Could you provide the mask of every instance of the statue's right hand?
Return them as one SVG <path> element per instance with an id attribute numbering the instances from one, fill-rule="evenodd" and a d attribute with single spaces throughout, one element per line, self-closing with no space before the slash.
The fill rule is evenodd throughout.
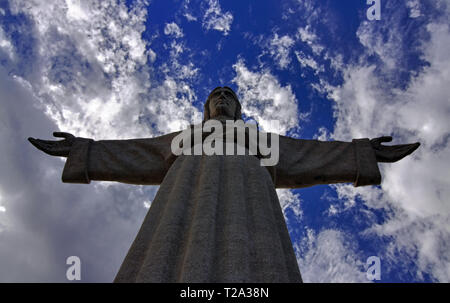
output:
<path id="1" fill-rule="evenodd" d="M 52 136 L 64 138 L 64 140 L 55 141 L 53 140 L 44 140 L 32 138 L 28 138 L 29 142 L 37 148 L 42 151 L 50 155 L 55 156 L 68 157 L 71 148 L 75 140 L 75 136 L 69 133 L 61 132 L 54 132 Z"/>

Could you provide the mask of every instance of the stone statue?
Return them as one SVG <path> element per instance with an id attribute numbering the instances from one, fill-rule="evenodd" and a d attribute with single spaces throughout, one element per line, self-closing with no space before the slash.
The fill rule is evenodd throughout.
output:
<path id="1" fill-rule="evenodd" d="M 174 155 L 171 151 L 171 141 L 179 132 L 146 139 L 96 141 L 56 131 L 53 136 L 65 139 L 58 141 L 51 141 L 29 138 L 30 142 L 37 148 L 53 156 L 68 157 L 62 175 L 62 182 L 89 184 L 91 180 L 114 181 L 133 184 L 156 185 L 160 186 L 142 225 L 114 281 L 119 282 L 303 282 L 275 188 L 297 188 L 330 183 L 353 182 L 355 186 L 376 185 L 382 181 L 377 162 L 395 162 L 410 154 L 417 149 L 421 143 L 387 146 L 380 143 L 392 141 L 391 136 L 372 139 L 355 139 L 351 142 L 306 140 L 279 136 L 279 162 L 272 167 L 261 166 L 257 155 Z M 220 121 L 241 119 L 241 106 L 235 93 L 229 87 L 218 87 L 211 92 L 204 106 L 204 122 L 213 119 Z"/>

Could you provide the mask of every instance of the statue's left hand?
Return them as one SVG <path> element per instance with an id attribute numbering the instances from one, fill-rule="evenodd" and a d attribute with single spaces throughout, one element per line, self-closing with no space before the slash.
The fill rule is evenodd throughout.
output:
<path id="1" fill-rule="evenodd" d="M 44 140 L 32 138 L 28 138 L 29 142 L 37 148 L 42 151 L 48 154 L 53 156 L 68 157 L 72 146 L 75 140 L 75 136 L 69 133 L 61 132 L 55 132 L 52 134 L 56 137 L 60 137 L 65 139 L 57 141 L 53 140 Z"/>
<path id="2" fill-rule="evenodd" d="M 420 146 L 420 142 L 409 144 L 393 145 L 389 146 L 380 144 L 383 142 L 388 142 L 392 141 L 392 136 L 385 136 L 376 138 L 370 140 L 371 145 L 375 152 L 377 162 L 395 162 L 402 159 L 416 150 Z"/>

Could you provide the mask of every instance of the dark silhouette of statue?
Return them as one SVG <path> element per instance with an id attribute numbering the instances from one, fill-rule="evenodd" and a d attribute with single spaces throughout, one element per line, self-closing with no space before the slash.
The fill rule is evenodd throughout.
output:
<path id="1" fill-rule="evenodd" d="M 301 276 L 275 188 L 298 188 L 321 184 L 353 182 L 355 186 L 376 185 L 382 182 L 377 162 L 395 162 L 412 153 L 420 143 L 386 146 L 380 143 L 392 141 L 391 136 L 372 139 L 355 139 L 351 142 L 306 140 L 279 136 L 279 163 L 272 167 L 261 166 L 257 155 L 185 155 L 175 156 L 171 151 L 171 141 L 180 131 L 153 138 L 125 140 L 95 140 L 76 137 L 67 133 L 55 132 L 53 136 L 65 138 L 59 142 L 28 138 L 34 146 L 48 154 L 67 158 L 62 177 L 63 182 L 88 184 L 92 180 L 114 181 L 133 184 L 161 185 L 142 225 L 114 281 L 119 282 L 302 282 Z M 218 87 L 211 92 L 204 107 L 204 122 L 212 118 L 220 121 L 241 119 L 241 106 L 235 93 L 229 87 Z"/>

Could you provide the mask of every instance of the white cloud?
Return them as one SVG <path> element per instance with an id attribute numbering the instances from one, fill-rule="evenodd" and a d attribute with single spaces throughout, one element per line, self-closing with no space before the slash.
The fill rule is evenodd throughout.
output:
<path id="1" fill-rule="evenodd" d="M 190 21 L 197 21 L 197 17 L 194 16 L 187 12 L 184 14 L 184 15 L 187 20 Z"/>
<path id="2" fill-rule="evenodd" d="M 147 200 L 143 202 L 143 204 L 144 208 L 149 209 L 151 205 L 151 202 Z"/>
<path id="3" fill-rule="evenodd" d="M 296 54 L 297 59 L 300 64 L 302 68 L 309 68 L 313 70 L 316 75 L 320 72 L 323 72 L 324 70 L 323 66 L 319 66 L 317 62 L 311 57 L 304 54 L 303 52 L 299 51 L 295 51 L 295 56 Z"/>
<path id="4" fill-rule="evenodd" d="M 293 39 L 287 35 L 281 36 L 280 38 L 276 32 L 273 37 L 270 41 L 269 46 L 269 51 L 271 56 L 275 59 L 277 64 L 281 69 L 285 69 L 291 61 L 289 57 L 290 50 L 294 43 Z"/>
<path id="5" fill-rule="evenodd" d="M 409 9 L 409 17 L 412 18 L 416 18 L 421 16 L 420 6 L 420 2 L 417 0 L 406 1 L 406 5 Z"/>
<path id="6" fill-rule="evenodd" d="M 88 15 L 87 11 L 88 9 L 81 1 L 73 0 L 66 0 L 67 10 L 67 15 L 68 19 L 75 20 L 86 20 L 88 19 Z"/>
<path id="7" fill-rule="evenodd" d="M 22 81 L 31 87 L 41 103 L 41 107 L 57 124 L 59 129 L 73 133 L 78 136 L 93 137 L 97 139 L 116 138 L 146 137 L 174 130 L 170 125 L 170 118 L 178 119 L 180 115 L 173 116 L 172 113 L 178 112 L 178 104 L 173 99 L 169 100 L 153 99 L 155 94 L 160 96 L 160 87 L 167 87 L 166 83 L 153 82 L 152 69 L 147 63 L 155 60 L 156 55 L 149 47 L 149 43 L 140 37 L 145 28 L 146 14 L 146 2 L 137 1 L 131 9 L 124 4 L 113 1 L 92 1 L 88 2 L 74 1 L 63 2 L 57 1 L 34 2 L 26 5 L 20 0 L 12 2 L 12 13 L 23 13 L 36 23 L 37 58 L 31 62 L 35 74 L 24 77 Z M 192 103 L 195 97 L 187 81 L 195 76 L 197 69 L 192 63 L 182 65 L 176 59 L 185 49 L 183 44 L 173 41 L 170 46 L 171 56 L 176 60 L 165 68 L 169 78 L 186 81 L 169 86 L 174 90 L 170 95 L 181 94 L 181 99 L 188 112 L 196 111 Z M 166 24 L 165 33 L 179 38 L 182 33 L 176 23 Z M 164 100 L 164 106 L 160 107 L 158 103 Z M 188 99 L 183 95 L 186 91 L 189 95 Z M 189 113 L 183 119 L 191 119 Z"/>
<path id="8" fill-rule="evenodd" d="M 27 75 L 23 80 L 28 81 L 49 116 L 56 121 L 59 128 L 81 136 L 93 136 L 100 137 L 112 136 L 120 138 L 148 134 L 149 130 L 138 122 L 139 108 L 139 95 L 146 91 L 149 79 L 145 66 L 147 59 L 146 43 L 140 37 L 144 27 L 146 11 L 142 4 L 138 4 L 133 10 L 128 10 L 124 4 L 116 5 L 114 1 L 69 2 L 53 1 L 37 2 L 24 4 L 20 0 L 12 2 L 12 10 L 14 14 L 23 13 L 36 23 L 35 39 L 39 57 L 32 63 L 37 73 L 37 79 Z"/>
<path id="9" fill-rule="evenodd" d="M 310 25 L 305 26 L 307 27 L 300 27 L 297 32 L 296 38 L 301 40 L 302 42 L 307 44 L 312 50 L 315 55 L 320 55 L 320 54 L 324 49 L 324 47 L 318 43 L 318 39 L 317 35 L 313 32 Z"/>
<path id="10" fill-rule="evenodd" d="M 373 22 L 366 20 L 362 21 L 356 33 L 361 44 L 365 47 L 365 51 L 367 55 L 373 55 L 383 63 L 376 66 L 382 68 L 384 73 L 393 79 L 397 78 L 409 70 L 411 63 L 410 61 L 419 47 L 418 43 L 425 35 L 423 26 L 418 27 L 418 20 L 405 20 L 404 16 L 408 11 L 404 2 L 392 3 L 386 3 L 386 7 L 382 13 L 382 18 L 383 22 Z M 409 8 L 409 15 L 417 15 L 418 4 L 415 6 L 414 1 L 410 1 L 405 4 Z M 438 8 L 440 4 L 435 4 Z"/>
<path id="11" fill-rule="evenodd" d="M 282 86 L 276 77 L 266 70 L 259 72 L 252 72 L 246 67 L 243 60 L 240 60 L 232 66 L 236 72 L 236 76 L 232 81 L 238 85 L 238 92 L 244 113 L 248 116 L 256 119 L 263 130 L 270 132 L 275 132 L 284 135 L 288 131 L 298 126 L 299 119 L 298 118 L 297 100 L 290 85 Z M 279 128 L 274 129 L 270 122 L 272 120 L 279 120 Z"/>
<path id="12" fill-rule="evenodd" d="M 185 53 L 189 53 L 190 49 L 185 46 L 185 42 L 171 41 L 168 47 L 170 56 L 169 62 L 162 64 L 159 68 L 159 72 L 164 76 L 164 80 L 157 86 L 151 88 L 147 95 L 143 97 L 145 107 L 141 112 L 141 118 L 145 118 L 158 125 L 159 134 L 170 132 L 177 131 L 185 127 L 189 124 L 198 123 L 202 120 L 202 112 L 192 105 L 197 98 L 195 93 L 189 83 L 195 80 L 200 70 L 190 61 L 184 64 L 180 63 L 180 57 Z"/>
<path id="13" fill-rule="evenodd" d="M 303 281 L 309 283 L 331 283 L 368 282 L 364 268 L 364 264 L 365 260 L 361 260 L 352 244 L 350 240 L 346 239 L 345 235 L 342 231 L 328 229 L 321 231 L 317 236 L 312 230 L 308 230 L 308 236 L 299 244 L 294 244 L 294 248 L 296 252 L 300 270 L 302 275 Z"/>
<path id="14" fill-rule="evenodd" d="M 330 134 L 328 129 L 324 127 L 320 127 L 318 130 L 318 131 L 314 137 L 314 139 L 316 139 L 322 141 L 329 141 L 331 139 Z"/>
<path id="15" fill-rule="evenodd" d="M 6 212 L 6 207 L 1 204 L 0 205 L 0 213 L 2 212 Z M 1 191 L 0 192 L 0 203 L 2 202 L 2 198 Z M 2 231 L 2 224 L 0 224 L 0 234 Z"/>
<path id="16" fill-rule="evenodd" d="M 326 10 L 324 12 L 318 4 L 317 6 L 317 1 L 311 0 L 297 0 L 296 3 L 296 10 L 297 14 L 301 12 L 301 17 L 305 19 L 307 24 L 311 24 L 319 20 L 322 22 L 327 19 Z M 298 15 L 291 15 L 295 18 L 298 18 Z"/>
<path id="17" fill-rule="evenodd" d="M 302 27 L 298 29 L 297 35 L 300 40 L 309 44 L 313 43 L 317 38 L 316 34 L 311 31 L 311 28 L 308 24 L 306 27 Z"/>
<path id="18" fill-rule="evenodd" d="M 378 28 L 372 24 L 374 23 L 369 21 L 364 21 L 358 29 L 357 35 L 359 39 L 361 44 L 365 46 L 370 53 L 368 54 L 376 54 L 380 59 L 384 61 L 385 67 L 391 70 L 395 68 L 400 61 L 402 55 L 400 46 L 403 45 L 403 36 L 394 31 L 394 29 L 386 24 L 386 31 L 388 32 L 388 36 L 387 40 L 377 33 Z"/>
<path id="19" fill-rule="evenodd" d="M 299 219 L 302 217 L 303 213 L 301 207 L 301 200 L 299 195 L 292 192 L 294 191 L 287 189 L 276 189 L 277 195 L 279 199 L 281 207 L 283 211 L 284 216 L 288 224 L 289 224 L 286 214 L 288 210 L 292 211 L 295 216 Z"/>
<path id="20" fill-rule="evenodd" d="M 183 5 L 183 15 L 189 22 L 193 21 L 197 21 L 197 17 L 192 14 L 190 7 L 189 9 L 190 0 L 184 0 Z"/>
<path id="21" fill-rule="evenodd" d="M 211 29 L 223 32 L 224 35 L 228 35 L 230 30 L 233 19 L 233 15 L 228 11 L 223 13 L 218 0 L 208 0 L 208 7 L 203 17 L 203 21 L 202 23 L 203 27 L 207 30 L 211 30 Z"/>
<path id="22" fill-rule="evenodd" d="M 9 57 L 10 60 L 14 60 L 14 47 L 6 36 L 2 28 L 0 28 L 0 50 L 6 52 Z"/>
<path id="23" fill-rule="evenodd" d="M 168 75 L 161 85 L 152 90 L 149 95 L 147 105 L 142 113 L 142 117 L 147 117 L 154 123 L 161 126 L 159 128 L 164 130 L 161 134 L 169 132 L 177 131 L 185 127 L 191 123 L 197 123 L 201 121 L 202 117 L 201 112 L 191 105 L 195 97 L 195 92 L 183 81 L 179 81 Z"/>
<path id="24" fill-rule="evenodd" d="M 176 38 L 180 38 L 184 36 L 182 29 L 174 22 L 170 23 L 166 23 L 164 30 L 164 34 L 173 36 Z"/>

